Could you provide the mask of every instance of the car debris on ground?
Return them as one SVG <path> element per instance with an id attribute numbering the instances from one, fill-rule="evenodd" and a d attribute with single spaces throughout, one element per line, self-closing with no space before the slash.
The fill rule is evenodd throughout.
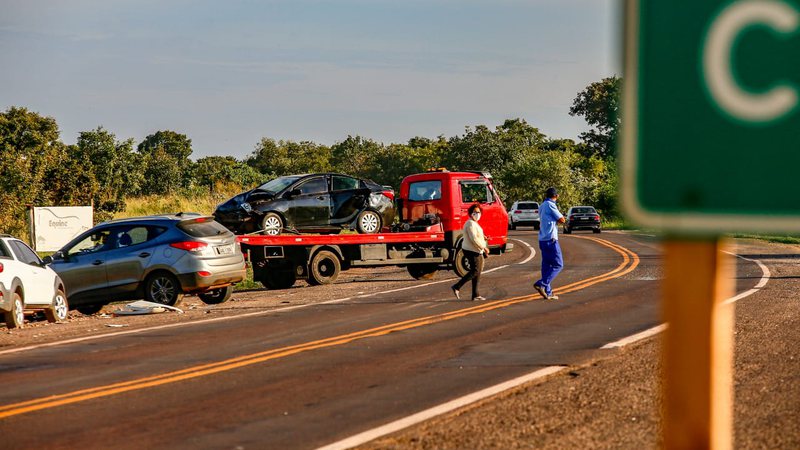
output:
<path id="1" fill-rule="evenodd" d="M 111 313 L 115 316 L 142 315 L 162 313 L 169 311 L 174 311 L 181 314 L 185 312 L 179 308 L 162 304 L 143 300 L 140 300 L 124 305 L 123 309 L 118 309 Z"/>

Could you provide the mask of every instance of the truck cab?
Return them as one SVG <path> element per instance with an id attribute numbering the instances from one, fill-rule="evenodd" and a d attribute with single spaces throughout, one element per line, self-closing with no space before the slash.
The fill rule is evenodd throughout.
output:
<path id="1" fill-rule="evenodd" d="M 507 249 L 508 241 L 507 230 L 508 214 L 493 185 L 491 175 L 485 172 L 451 172 L 444 169 L 436 169 L 428 172 L 407 176 L 402 181 L 400 189 L 400 221 L 411 226 L 416 224 L 425 225 L 437 222 L 441 223 L 448 243 L 453 248 L 459 248 L 463 227 L 468 218 L 468 208 L 475 203 L 479 203 L 483 214 L 480 222 L 491 251 L 495 253 L 502 253 Z"/>

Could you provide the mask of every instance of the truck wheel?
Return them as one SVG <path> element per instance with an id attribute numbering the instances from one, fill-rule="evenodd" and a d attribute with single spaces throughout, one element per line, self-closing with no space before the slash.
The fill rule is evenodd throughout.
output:
<path id="1" fill-rule="evenodd" d="M 382 227 L 382 220 L 379 214 L 374 211 L 369 210 L 365 210 L 358 215 L 357 222 L 357 232 L 364 234 L 372 234 L 380 232 Z"/>
<path id="2" fill-rule="evenodd" d="M 225 287 L 211 290 L 207 292 L 198 294 L 198 296 L 204 303 L 209 304 L 220 304 L 225 302 L 230 299 L 233 289 L 231 285 Z"/>
<path id="3" fill-rule="evenodd" d="M 438 271 L 438 264 L 433 263 L 429 264 L 412 264 L 407 266 L 407 270 L 412 277 L 418 280 L 423 279 L 432 279 Z"/>
<path id="4" fill-rule="evenodd" d="M 24 327 L 24 307 L 22 299 L 18 292 L 12 293 L 11 310 L 4 312 L 4 319 L 8 329 Z"/>
<path id="5" fill-rule="evenodd" d="M 265 214 L 261 222 L 261 229 L 264 230 L 264 234 L 271 235 L 276 235 L 280 234 L 284 226 L 283 222 L 280 216 L 275 213 L 271 212 L 266 214 Z"/>
<path id="6" fill-rule="evenodd" d="M 315 254 L 311 261 L 308 280 L 310 284 L 315 285 L 331 284 L 337 279 L 341 268 L 340 262 L 337 256 L 333 253 L 327 250 L 323 250 Z"/>
<path id="7" fill-rule="evenodd" d="M 160 271 L 149 276 L 145 282 L 144 294 L 147 301 L 164 304 L 164 305 L 173 306 L 180 301 L 183 295 L 179 282 L 172 274 L 164 271 Z"/>
<path id="8" fill-rule="evenodd" d="M 58 289 L 54 297 L 52 305 L 47 309 L 45 311 L 46 318 L 50 323 L 63 321 L 67 318 L 68 312 L 68 305 L 65 293 L 60 289 Z"/>
<path id="9" fill-rule="evenodd" d="M 463 277 L 467 273 L 468 273 L 471 267 L 463 249 L 459 248 L 456 253 L 454 258 L 453 269 L 458 277 Z"/>
<path id="10" fill-rule="evenodd" d="M 293 286 L 296 280 L 296 277 L 292 271 L 288 270 L 272 271 L 274 270 L 264 270 L 263 273 L 256 278 L 264 286 L 269 289 L 287 289 Z"/>

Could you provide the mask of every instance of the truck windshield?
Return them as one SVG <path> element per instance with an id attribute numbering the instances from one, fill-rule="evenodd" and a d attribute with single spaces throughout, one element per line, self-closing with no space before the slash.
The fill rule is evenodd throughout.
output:
<path id="1" fill-rule="evenodd" d="M 293 183 L 301 177 L 295 176 L 283 176 L 270 181 L 258 187 L 257 190 L 268 192 L 278 193 Z"/>
<path id="2" fill-rule="evenodd" d="M 411 183 L 409 186 L 409 201 L 416 201 L 437 200 L 441 199 L 442 194 L 441 187 L 441 181 L 437 180 L 430 181 L 424 181 Z"/>

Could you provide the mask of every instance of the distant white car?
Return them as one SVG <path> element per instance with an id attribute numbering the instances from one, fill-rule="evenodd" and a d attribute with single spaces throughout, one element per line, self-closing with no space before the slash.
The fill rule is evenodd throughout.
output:
<path id="1" fill-rule="evenodd" d="M 25 310 L 32 311 L 43 310 L 49 322 L 64 321 L 68 313 L 68 304 L 63 283 L 56 273 L 49 266 L 45 265 L 36 253 L 23 242 L 9 235 L 0 235 L 0 311 L 8 328 L 23 327 Z"/>
<path id="2" fill-rule="evenodd" d="M 536 231 L 540 226 L 539 203 L 534 201 L 515 201 L 508 212 L 509 222 L 509 229 L 514 230 L 519 226 L 532 225 Z"/>

